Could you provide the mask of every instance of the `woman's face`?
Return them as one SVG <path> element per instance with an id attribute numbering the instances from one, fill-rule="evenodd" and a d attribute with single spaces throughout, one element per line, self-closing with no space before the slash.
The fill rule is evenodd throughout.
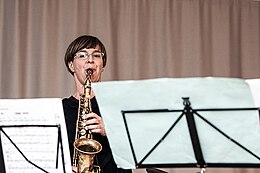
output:
<path id="1" fill-rule="evenodd" d="M 102 59 L 103 55 L 100 49 L 100 47 L 98 44 L 95 48 L 91 48 L 87 49 L 85 48 L 77 52 L 75 56 L 73 61 L 69 63 L 69 66 L 72 72 L 74 72 L 74 77 L 76 81 L 83 85 L 86 79 L 86 70 L 88 69 L 92 69 L 93 71 L 93 73 L 91 79 L 92 82 L 100 82 L 101 80 L 101 75 L 104 70 L 103 65 L 103 61 Z"/>

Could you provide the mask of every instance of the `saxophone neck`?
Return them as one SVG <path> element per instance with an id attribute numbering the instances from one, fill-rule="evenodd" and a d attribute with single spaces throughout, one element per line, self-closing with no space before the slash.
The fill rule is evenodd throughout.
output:
<path id="1" fill-rule="evenodd" d="M 84 85 L 84 92 L 85 98 L 83 99 L 87 100 L 90 100 L 93 96 L 93 94 L 91 88 L 91 77 L 93 73 L 93 70 L 92 69 L 88 69 L 84 72 L 86 72 L 86 79 Z"/>

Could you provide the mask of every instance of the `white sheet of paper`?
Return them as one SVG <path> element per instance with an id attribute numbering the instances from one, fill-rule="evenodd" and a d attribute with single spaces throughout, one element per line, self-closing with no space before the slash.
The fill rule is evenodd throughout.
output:
<path id="1" fill-rule="evenodd" d="M 150 110 L 159 109 L 180 110 L 184 110 L 183 97 L 189 97 L 192 109 L 231 108 L 251 108 L 255 107 L 250 88 L 244 80 L 232 78 L 224 78 L 206 77 L 204 78 L 167 78 L 132 81 L 118 81 L 94 83 L 93 87 L 105 125 L 106 130 L 113 154 L 115 160 L 119 167 L 132 169 L 136 168 L 135 159 L 132 153 L 121 110 Z M 144 157 L 173 124 L 180 115 L 180 113 L 174 113 L 141 113 L 127 114 L 126 117 L 128 127 L 136 157 L 138 164 Z M 260 157 L 260 145 L 255 145 L 260 141 L 259 126 L 259 117 L 257 111 L 228 111 L 226 112 L 200 112 L 201 116 L 204 117 L 222 131 L 248 149 Z M 255 163 L 260 164 L 258 159 L 257 159 L 236 145 L 198 117 L 194 116 L 205 161 L 209 163 Z M 183 164 L 196 163 L 187 125 L 185 117 L 182 117 L 166 138 L 152 153 L 142 164 Z"/>
<path id="2" fill-rule="evenodd" d="M 71 172 L 71 166 L 65 121 L 64 116 L 61 99 L 51 98 L 49 99 L 44 98 L 40 99 L 0 99 L 0 126 L 2 126 L 1 137 L 1 142 L 3 153 L 3 157 L 5 165 L 6 173 L 29 173 L 27 172 L 41 173 L 45 171 L 51 173 L 64 172 L 63 167 L 61 151 L 61 145 L 59 145 L 59 149 L 57 152 L 58 140 L 58 127 L 7 127 L 5 126 L 30 125 L 47 125 L 45 126 L 54 125 L 60 125 L 64 159 L 65 172 Z M 58 156 L 58 167 L 56 167 L 56 160 Z M 21 152 L 21 154 L 17 149 L 12 143 L 13 142 Z M 27 162 L 23 155 L 24 155 L 28 160 Z M 37 168 L 35 165 L 36 165 L 42 169 Z M 4 131 L 7 135 L 7 136 L 2 132 Z M 12 141 L 12 142 L 7 138 L 9 137 Z"/>
<path id="3" fill-rule="evenodd" d="M 249 85 L 252 93 L 255 104 L 255 106 L 260 107 L 260 79 L 250 79 L 246 80 L 246 81 Z"/>

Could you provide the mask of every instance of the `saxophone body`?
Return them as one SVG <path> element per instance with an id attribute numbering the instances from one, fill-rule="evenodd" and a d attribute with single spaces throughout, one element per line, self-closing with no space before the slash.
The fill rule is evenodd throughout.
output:
<path id="1" fill-rule="evenodd" d="M 74 145 L 73 166 L 77 167 L 77 173 L 100 173 L 100 168 L 98 165 L 94 165 L 94 163 L 95 155 L 101 151 L 102 150 L 102 146 L 98 141 L 94 140 L 91 131 L 87 129 L 86 120 L 85 115 L 92 112 L 90 97 L 91 91 L 91 75 L 93 74 L 93 70 L 91 69 L 87 69 L 86 74 L 86 80 L 84 86 L 84 90 L 83 94 L 80 95 L 79 106 L 77 121 L 76 127 L 76 131 Z"/>

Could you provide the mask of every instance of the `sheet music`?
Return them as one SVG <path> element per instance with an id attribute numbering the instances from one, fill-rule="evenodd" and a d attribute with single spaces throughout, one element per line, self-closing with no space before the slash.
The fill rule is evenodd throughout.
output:
<path id="1" fill-rule="evenodd" d="M 252 95 L 254 99 L 255 105 L 258 107 L 260 107 L 260 79 L 249 79 L 245 81 L 249 84 L 251 91 Z"/>
<path id="2" fill-rule="evenodd" d="M 61 146 L 58 142 L 58 126 L 61 127 L 63 143 L 64 159 L 67 172 L 71 172 L 69 152 L 67 141 L 67 136 L 62 106 L 60 99 L 25 99 L 7 100 L 0 100 L 0 126 L 2 126 L 1 137 L 1 142 L 6 173 L 13 173 L 17 172 L 22 173 L 35 172 L 33 173 L 52 172 L 64 172 L 62 164 L 61 150 Z M 10 126 L 18 126 L 20 125 L 29 125 L 24 127 L 7 127 Z M 27 126 L 34 125 L 31 127 Z"/>
<path id="3" fill-rule="evenodd" d="M 126 126 L 123 119 L 122 111 L 141 110 L 154 110 L 158 109 L 171 110 L 182 110 L 184 107 L 182 97 L 189 97 L 192 109 L 251 108 L 255 107 L 255 101 L 252 96 L 253 94 L 245 80 L 233 78 L 221 78 L 208 77 L 204 78 L 167 78 L 130 81 L 118 81 L 93 83 L 93 87 L 105 125 L 108 138 L 115 161 L 119 167 L 127 169 L 134 169 L 136 166 L 135 159 L 139 163 L 145 156 L 160 139 L 179 117 L 181 113 L 177 112 L 170 112 L 136 113 L 126 114 L 126 120 L 130 136 L 127 136 Z M 217 111 L 199 112 L 199 114 L 242 145 L 260 157 L 260 146 L 255 144 L 260 140 L 259 127 L 259 118 L 258 111 Z M 195 116 L 195 120 L 204 157 L 206 162 L 219 164 L 220 163 L 226 164 L 229 163 L 260 164 L 259 160 L 235 144 L 201 119 Z M 168 135 L 152 153 L 145 160 L 144 164 L 196 164 L 196 160 L 194 155 L 186 120 L 183 116 Z M 134 158 L 129 141 L 130 137 L 136 158 Z"/>

